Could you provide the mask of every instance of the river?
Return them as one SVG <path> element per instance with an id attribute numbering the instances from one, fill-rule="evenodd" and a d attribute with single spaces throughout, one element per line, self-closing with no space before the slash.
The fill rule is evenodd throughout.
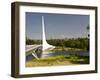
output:
<path id="1" fill-rule="evenodd" d="M 61 51 L 53 52 L 49 51 L 51 52 L 44 52 L 42 53 L 42 57 L 41 58 L 56 57 L 54 56 L 57 56 L 64 55 L 64 56 L 76 54 L 80 56 L 89 56 L 89 51 Z M 32 54 L 30 54 L 26 56 L 26 60 L 32 60 L 34 57 L 33 58 Z"/>

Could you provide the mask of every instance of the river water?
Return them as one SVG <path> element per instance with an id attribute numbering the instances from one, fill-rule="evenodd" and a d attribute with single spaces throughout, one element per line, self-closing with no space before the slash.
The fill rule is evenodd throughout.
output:
<path id="1" fill-rule="evenodd" d="M 44 52 L 42 53 L 42 57 L 40 58 L 46 58 L 51 57 L 64 55 L 64 56 L 76 54 L 80 56 L 89 56 L 89 51 L 58 51 L 56 52 Z M 31 55 L 33 54 L 30 54 L 26 56 L 26 60 L 30 60 L 34 58 L 35 57 Z"/>
<path id="2" fill-rule="evenodd" d="M 45 58 L 57 56 L 64 55 L 64 56 L 76 54 L 80 56 L 89 56 L 89 52 L 87 51 L 59 51 L 55 52 L 51 52 L 47 53 L 49 52 L 44 52 L 42 56 L 42 58 Z"/>

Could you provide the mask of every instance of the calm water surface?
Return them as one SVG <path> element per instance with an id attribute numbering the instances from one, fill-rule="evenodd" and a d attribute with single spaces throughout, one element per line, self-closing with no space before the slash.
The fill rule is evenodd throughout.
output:
<path id="1" fill-rule="evenodd" d="M 47 53 L 49 52 L 44 52 L 44 55 L 43 53 L 42 58 L 46 58 L 56 56 L 64 55 L 64 56 L 76 54 L 82 56 L 89 56 L 89 52 L 87 51 L 58 51 L 60 52 L 56 51 L 58 52 L 51 52 Z"/>
<path id="2" fill-rule="evenodd" d="M 45 58 L 57 56 L 64 55 L 64 56 L 76 54 L 82 56 L 89 56 L 89 51 L 59 51 L 55 52 L 43 52 L 42 57 L 40 58 Z M 26 60 L 30 60 L 34 58 L 35 57 L 31 55 L 33 54 L 30 54 L 26 56 Z"/>

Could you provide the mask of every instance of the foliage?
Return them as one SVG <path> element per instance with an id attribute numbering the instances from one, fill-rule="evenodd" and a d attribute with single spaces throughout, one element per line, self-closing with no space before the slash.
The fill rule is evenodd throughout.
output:
<path id="1" fill-rule="evenodd" d="M 29 45 L 37 44 L 41 44 L 42 41 L 41 40 L 37 40 L 29 39 L 26 38 L 26 44 Z"/>
<path id="2" fill-rule="evenodd" d="M 55 46 L 66 47 L 74 48 L 78 48 L 82 49 L 89 50 L 89 39 L 87 38 L 75 38 L 77 39 L 71 38 L 73 39 L 55 39 L 47 40 L 48 43 Z"/>
<path id="3" fill-rule="evenodd" d="M 48 43 L 55 46 L 60 47 L 64 48 L 63 47 L 77 48 L 88 50 L 89 50 L 89 39 L 87 38 L 73 38 L 69 39 L 51 39 L 47 40 Z M 26 39 L 26 44 L 29 45 L 40 44 L 43 42 L 40 40 L 38 40 Z"/>

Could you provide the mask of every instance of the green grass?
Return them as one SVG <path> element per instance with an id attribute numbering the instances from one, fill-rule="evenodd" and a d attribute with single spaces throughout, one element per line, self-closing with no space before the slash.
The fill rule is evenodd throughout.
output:
<path id="1" fill-rule="evenodd" d="M 66 65 L 70 65 L 83 64 L 89 64 L 89 57 L 83 56 L 74 55 L 71 55 L 67 56 L 61 56 L 51 57 L 44 59 L 40 59 L 38 60 L 34 59 L 30 61 L 26 61 L 26 67 L 34 67 L 47 66 L 57 66 Z"/>

